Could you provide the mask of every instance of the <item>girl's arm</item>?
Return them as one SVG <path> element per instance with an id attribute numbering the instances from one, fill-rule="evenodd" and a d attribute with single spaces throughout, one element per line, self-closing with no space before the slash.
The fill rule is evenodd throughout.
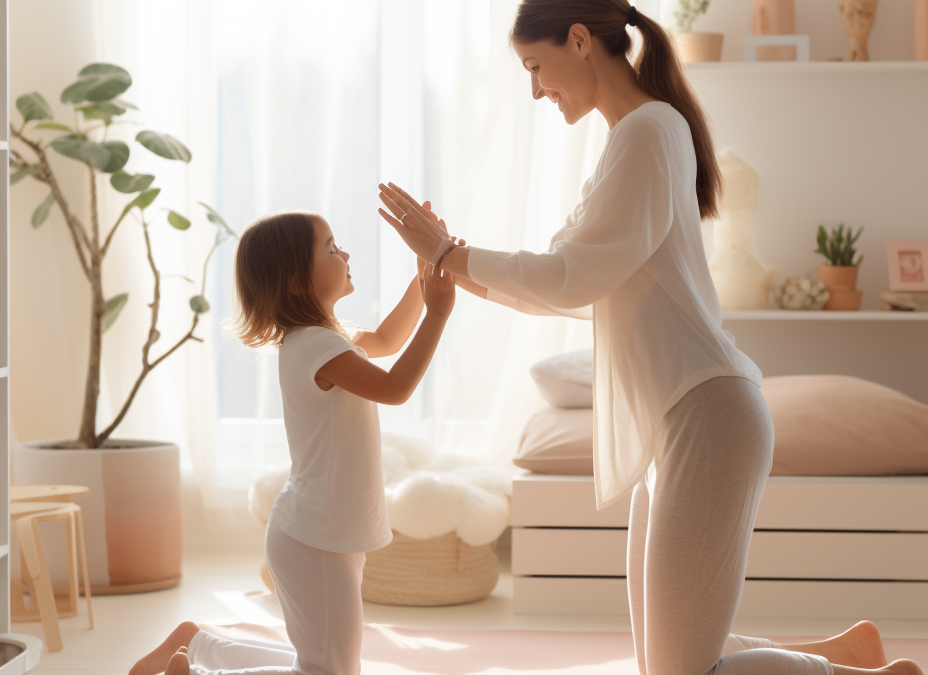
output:
<path id="1" fill-rule="evenodd" d="M 372 364 L 353 351 L 343 353 L 329 361 L 318 370 L 315 377 L 318 386 L 324 389 L 332 384 L 363 398 L 379 403 L 391 405 L 400 405 L 409 399 L 428 367 L 454 303 L 454 283 L 451 274 L 442 274 L 430 266 L 424 275 L 423 292 L 427 312 L 411 343 L 390 370 L 386 371 Z"/>
<path id="2" fill-rule="evenodd" d="M 398 352 L 409 338 L 415 328 L 422 313 L 423 305 L 419 276 L 417 275 L 410 283 L 403 297 L 394 309 L 381 323 L 375 331 L 361 332 L 353 340 L 354 344 L 362 348 L 372 358 L 392 355 Z"/>

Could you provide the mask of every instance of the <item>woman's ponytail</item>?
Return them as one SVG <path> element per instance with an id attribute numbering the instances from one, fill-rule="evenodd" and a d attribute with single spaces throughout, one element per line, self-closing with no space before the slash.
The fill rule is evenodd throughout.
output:
<path id="1" fill-rule="evenodd" d="M 722 186 L 720 170 L 715 155 L 713 140 L 706 116 L 687 80 L 670 38 L 661 25 L 629 5 L 628 0 L 523 0 L 518 7 L 510 38 L 521 45 L 549 39 L 559 46 L 566 43 L 571 25 L 582 24 L 603 43 L 609 53 L 616 57 L 628 58 L 633 45 L 626 27 L 632 25 L 641 31 L 642 47 L 633 67 L 636 72 L 639 86 L 650 96 L 673 106 L 688 122 L 693 140 L 697 164 L 696 190 L 701 218 L 717 217 Z"/>

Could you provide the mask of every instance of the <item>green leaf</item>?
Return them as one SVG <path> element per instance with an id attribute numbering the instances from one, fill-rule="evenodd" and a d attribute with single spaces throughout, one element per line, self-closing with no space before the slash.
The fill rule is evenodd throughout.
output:
<path id="1" fill-rule="evenodd" d="M 86 136 L 80 135 L 60 136 L 50 142 L 51 147 L 60 154 L 92 165 L 98 168 L 102 168 L 109 162 L 110 152 L 100 144 L 89 140 Z"/>
<path id="2" fill-rule="evenodd" d="M 94 63 L 85 67 L 79 72 L 77 81 L 65 89 L 61 95 L 61 102 L 75 104 L 87 101 L 94 102 L 108 101 L 125 92 L 132 84 L 131 76 L 125 69 L 111 64 L 101 63 Z"/>
<path id="3" fill-rule="evenodd" d="M 99 119 L 104 121 L 104 123 L 108 125 L 112 123 L 112 118 L 124 114 L 127 109 L 111 102 L 101 102 L 79 107 L 76 109 L 82 112 L 85 120 Z"/>
<path id="4" fill-rule="evenodd" d="M 192 156 L 189 150 L 177 139 L 167 134 L 147 130 L 141 132 L 136 136 L 136 140 L 153 153 L 166 159 L 190 162 Z"/>
<path id="5" fill-rule="evenodd" d="M 142 192 L 126 206 L 124 210 L 127 211 L 134 207 L 137 207 L 143 211 L 151 205 L 160 193 L 160 188 L 154 188 Z"/>
<path id="6" fill-rule="evenodd" d="M 43 96 L 37 92 L 34 92 L 17 97 L 16 106 L 23 116 L 25 121 L 52 119 L 53 114 L 50 106 Z"/>
<path id="7" fill-rule="evenodd" d="M 237 235 L 216 210 L 200 200 L 199 204 L 207 210 L 207 217 L 209 221 L 216 225 L 218 229 L 215 241 L 217 246 L 230 237 L 237 238 Z"/>
<path id="8" fill-rule="evenodd" d="M 34 129 L 48 129 L 64 131 L 74 134 L 74 129 L 67 125 L 61 123 L 53 122 L 43 122 L 35 125 Z"/>
<path id="9" fill-rule="evenodd" d="M 123 293 L 113 297 L 106 301 L 105 310 L 102 320 L 102 325 L 103 333 L 107 331 L 117 319 L 121 311 L 127 302 L 129 293 Z"/>
<path id="10" fill-rule="evenodd" d="M 31 222 L 33 228 L 37 228 L 41 226 L 49 216 L 52 205 L 55 203 L 55 199 L 54 194 L 50 192 L 48 196 L 37 206 L 32 215 Z"/>
<path id="11" fill-rule="evenodd" d="M 174 278 L 179 278 L 184 280 L 189 283 L 194 284 L 194 280 L 184 275 L 176 274 L 168 274 L 166 275 L 162 275 L 161 279 Z"/>
<path id="12" fill-rule="evenodd" d="M 128 109 L 135 110 L 139 110 L 139 107 L 132 103 L 118 98 L 111 101 L 115 104 L 121 107 Z"/>
<path id="13" fill-rule="evenodd" d="M 210 309 L 210 305 L 206 298 L 201 295 L 190 297 L 189 303 L 191 308 L 196 314 L 200 314 L 208 312 Z"/>
<path id="14" fill-rule="evenodd" d="M 111 177 L 110 183 L 117 191 L 128 194 L 144 191 L 151 185 L 155 178 L 155 176 L 147 174 L 139 174 L 131 175 L 124 171 L 116 171 Z"/>
<path id="15" fill-rule="evenodd" d="M 15 172 L 10 176 L 10 186 L 14 185 L 27 176 L 37 174 L 41 171 L 40 167 L 33 165 L 28 165 L 21 168 Z"/>
<path id="16" fill-rule="evenodd" d="M 128 161 L 130 153 L 128 145 L 121 141 L 107 141 L 101 144 L 109 153 L 109 158 L 105 165 L 100 169 L 105 173 L 113 173 L 122 169 Z"/>
<path id="17" fill-rule="evenodd" d="M 175 228 L 179 230 L 187 230 L 191 225 L 191 223 L 188 219 L 174 211 L 169 211 L 168 218 L 168 222 Z"/>
<path id="18" fill-rule="evenodd" d="M 109 141 L 102 143 L 97 143 L 82 135 L 60 136 L 50 142 L 51 147 L 62 155 L 87 163 L 106 173 L 112 173 L 121 169 L 128 160 L 130 152 L 128 147 L 123 141 Z"/>

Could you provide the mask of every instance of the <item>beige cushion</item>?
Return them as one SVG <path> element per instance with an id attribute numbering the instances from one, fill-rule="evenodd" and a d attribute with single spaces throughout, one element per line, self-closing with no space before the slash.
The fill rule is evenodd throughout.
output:
<path id="1" fill-rule="evenodd" d="M 830 375 L 765 377 L 762 390 L 771 412 L 775 429 L 775 445 L 772 475 L 793 476 L 850 476 L 928 474 L 928 406 L 887 387 L 858 378 Z M 549 409 L 536 414 L 527 424 L 514 464 L 538 473 L 592 475 L 593 422 L 591 409 Z"/>
<path id="2" fill-rule="evenodd" d="M 592 347 L 552 356 L 539 361 L 530 368 L 530 373 L 536 384 L 539 392 L 551 407 L 571 409 L 578 408 L 592 409 L 593 403 L 592 381 L 593 367 L 592 361 L 593 355 Z"/>
<path id="3" fill-rule="evenodd" d="M 762 389 L 772 414 L 775 430 L 775 448 L 772 475 L 888 475 L 928 473 L 928 406 L 887 387 L 858 378 L 832 375 L 766 377 Z"/>
<path id="4" fill-rule="evenodd" d="M 592 475 L 593 471 L 592 449 L 593 443 L 593 409 L 572 409 L 548 408 L 535 415 L 528 423 L 523 433 L 518 454 L 513 461 L 517 466 L 539 473 L 578 475 Z"/>

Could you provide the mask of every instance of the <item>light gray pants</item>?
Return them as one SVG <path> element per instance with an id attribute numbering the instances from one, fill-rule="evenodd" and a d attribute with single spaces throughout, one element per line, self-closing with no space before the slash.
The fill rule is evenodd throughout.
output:
<path id="1" fill-rule="evenodd" d="M 292 647 L 259 642 L 226 640 L 202 631 L 195 635 L 188 649 L 191 675 L 359 675 L 361 666 L 360 654 L 363 623 L 361 589 L 363 569 L 366 557 L 364 553 L 336 553 L 319 550 L 297 541 L 280 531 L 272 520 L 267 529 L 266 548 L 268 565 L 274 582 Z"/>
<path id="2" fill-rule="evenodd" d="M 722 376 L 708 380 L 689 391 L 663 418 L 657 441 L 661 449 L 645 478 L 634 488 L 627 555 L 627 578 L 634 640 L 640 675 L 834 675 L 826 658 L 779 649 L 769 640 L 729 635 L 742 595 L 751 535 L 767 477 L 772 465 L 774 434 L 770 413 L 757 385 L 742 377 Z"/>

